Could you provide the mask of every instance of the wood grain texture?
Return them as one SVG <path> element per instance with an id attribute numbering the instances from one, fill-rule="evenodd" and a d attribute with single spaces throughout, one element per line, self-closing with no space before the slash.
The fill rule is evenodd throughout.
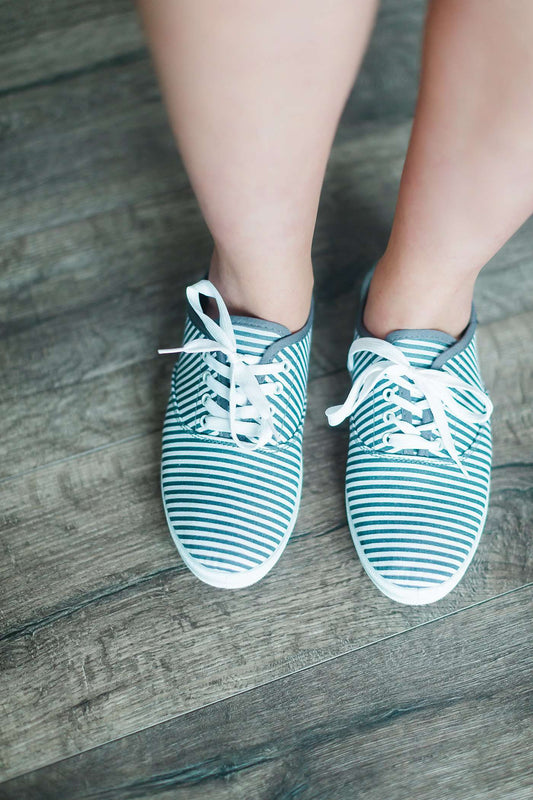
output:
<path id="1" fill-rule="evenodd" d="M 103 62 L 130 56 L 144 46 L 133 4 L 128 0 L 98 0 L 88 3 L 78 0 L 41 0 L 37 3 L 27 0 L 19 0 L 15 3 L 5 0 L 1 0 L 0 9 L 0 97 L 25 89 L 30 85 L 68 79 L 76 71 L 90 70 Z"/>
<path id="2" fill-rule="evenodd" d="M 409 800 L 413 797 L 435 800 L 530 800 L 533 790 L 530 748 L 532 729 L 533 632 L 530 621 L 533 610 L 533 587 L 529 587 L 388 639 L 307 670 L 141 732 L 0 786 L 1 800 L 54 800 L 62 796 L 74 800 L 92 797 L 119 800 L 147 798 L 197 800 L 288 800 L 293 797 L 302 800 Z"/>
<path id="3" fill-rule="evenodd" d="M 164 115 L 154 78 L 147 58 L 127 66 L 114 65 L 55 84 L 39 87 L 4 98 L 0 123 L 7 130 L 0 155 L 5 190 L 0 201 L 0 238 L 7 240 L 47 227 L 55 227 L 96 213 L 100 214 L 164 191 L 173 190 L 185 179 Z"/>

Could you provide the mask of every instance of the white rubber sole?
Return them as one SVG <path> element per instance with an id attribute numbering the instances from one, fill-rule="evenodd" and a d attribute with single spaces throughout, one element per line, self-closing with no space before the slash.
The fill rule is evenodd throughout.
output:
<path id="1" fill-rule="evenodd" d="M 283 553 L 295 526 L 300 507 L 303 479 L 303 467 L 300 473 L 300 478 L 295 508 L 286 532 L 275 551 L 261 564 L 248 570 L 232 573 L 204 567 L 198 560 L 190 555 L 175 533 L 169 517 L 164 499 L 162 479 L 161 474 L 161 489 L 162 501 L 168 528 L 173 542 L 186 566 L 198 579 L 211 586 L 223 589 L 238 589 L 245 588 L 254 584 L 263 578 L 275 565 Z"/>
<path id="2" fill-rule="evenodd" d="M 404 587 L 399 586 L 391 581 L 384 579 L 370 563 L 358 539 L 350 513 L 347 495 L 345 491 L 345 501 L 347 517 L 350 531 L 354 545 L 361 563 L 368 576 L 377 588 L 390 599 L 405 605 L 416 606 L 430 604 L 442 599 L 456 587 L 463 577 L 469 567 L 476 552 L 484 529 L 488 509 L 490 490 L 490 485 L 483 517 L 470 553 L 458 571 L 449 579 L 438 585 L 421 589 Z"/>

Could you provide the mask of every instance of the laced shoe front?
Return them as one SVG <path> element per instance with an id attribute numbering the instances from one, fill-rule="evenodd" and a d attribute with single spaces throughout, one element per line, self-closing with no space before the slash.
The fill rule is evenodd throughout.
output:
<path id="1" fill-rule="evenodd" d="M 202 280 L 187 289 L 188 310 L 183 347 L 160 350 L 160 353 L 181 353 L 173 372 L 171 392 L 164 424 L 161 479 L 163 502 L 171 536 L 185 563 L 197 577 L 212 585 L 224 588 L 237 588 L 250 585 L 265 575 L 278 560 L 294 527 L 299 505 L 302 480 L 302 439 L 312 321 L 311 316 L 302 330 L 292 335 L 284 326 L 248 317 L 230 317 L 222 298 L 210 281 Z M 201 297 L 214 299 L 220 316 L 216 322 L 204 312 Z"/>
<path id="2" fill-rule="evenodd" d="M 347 361 L 353 385 L 345 402 L 326 411 L 330 424 L 335 425 L 350 417 L 350 437 L 346 479 L 346 507 L 352 538 L 364 568 L 377 587 L 390 598 L 411 605 L 430 603 L 445 596 L 461 580 L 475 553 L 487 514 L 491 461 L 490 418 L 493 407 L 481 380 L 475 338 L 476 322 L 474 313 L 469 325 L 459 341 L 437 330 L 398 330 L 383 340 L 372 337 L 360 322 Z"/>

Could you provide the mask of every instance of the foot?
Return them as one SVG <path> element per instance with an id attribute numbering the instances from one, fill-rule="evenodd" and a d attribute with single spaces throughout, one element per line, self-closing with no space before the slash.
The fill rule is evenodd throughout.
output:
<path id="1" fill-rule="evenodd" d="M 376 337 L 385 339 L 388 334 L 399 329 L 430 329 L 442 331 L 457 339 L 465 329 L 470 319 L 474 286 L 478 270 L 455 270 L 451 268 L 447 271 L 445 281 L 436 280 L 441 271 L 435 275 L 426 265 L 405 264 L 385 255 L 374 268 L 365 304 L 364 317 L 365 327 Z"/>
<path id="2" fill-rule="evenodd" d="M 187 567 L 204 582 L 222 588 L 238 588 L 251 585 L 267 574 L 279 558 L 294 527 L 300 500 L 302 477 L 302 439 L 312 320 L 312 313 L 303 329 L 293 335 L 282 325 L 250 317 L 230 316 L 221 295 L 210 281 L 202 280 L 187 289 L 188 310 L 183 347 L 159 352 L 182 353 L 173 371 L 171 392 L 164 425 L 161 481 L 163 502 L 171 536 Z M 212 319 L 204 310 L 209 299 L 217 303 L 217 320 Z"/>
<path id="3" fill-rule="evenodd" d="M 347 361 L 353 384 L 345 404 L 330 408 L 326 412 L 332 426 L 350 417 L 350 437 L 346 481 L 346 507 L 352 537 L 363 567 L 377 587 L 389 598 L 412 606 L 440 600 L 460 582 L 474 555 L 484 526 L 488 503 L 491 457 L 490 415 L 493 407 L 481 381 L 475 337 L 476 320 L 473 312 L 469 325 L 458 339 L 437 330 L 395 330 L 383 339 L 374 338 L 364 326 L 361 315 Z"/>

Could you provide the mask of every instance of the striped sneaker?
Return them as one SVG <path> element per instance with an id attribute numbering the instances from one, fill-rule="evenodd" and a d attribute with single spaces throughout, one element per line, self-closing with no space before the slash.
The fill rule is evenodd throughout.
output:
<path id="1" fill-rule="evenodd" d="M 475 337 L 476 321 L 474 311 L 469 325 L 459 340 L 435 330 L 396 330 L 383 340 L 372 337 L 362 323 L 362 312 L 348 356 L 348 367 L 353 383 L 346 402 L 325 411 L 332 426 L 350 416 L 350 437 L 346 479 L 346 506 L 350 529 L 359 558 L 372 581 L 389 598 L 412 606 L 438 601 L 457 585 L 472 560 L 484 526 L 488 503 L 491 460 L 490 416 L 493 409 L 480 377 Z"/>
<path id="2" fill-rule="evenodd" d="M 202 280 L 187 289 L 188 308 L 183 347 L 158 351 L 162 353 L 182 353 L 173 370 L 171 392 L 164 425 L 161 475 L 163 503 L 171 536 L 186 565 L 200 580 L 220 588 L 239 588 L 251 585 L 264 576 L 278 560 L 295 525 L 300 500 L 302 479 L 302 439 L 312 321 L 312 312 L 304 328 L 293 335 L 282 325 L 254 318 L 229 315 L 222 297 L 210 281 Z M 205 298 L 214 299 L 220 316 L 216 322 L 204 312 Z"/>

